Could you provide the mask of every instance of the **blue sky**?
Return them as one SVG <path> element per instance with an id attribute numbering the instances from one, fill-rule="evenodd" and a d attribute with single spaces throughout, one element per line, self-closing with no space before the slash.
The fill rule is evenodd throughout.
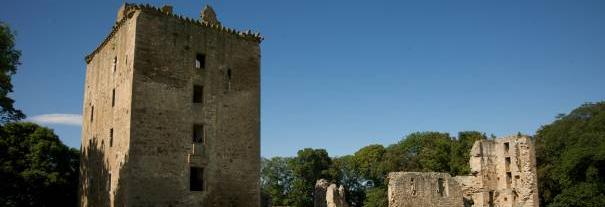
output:
<path id="1" fill-rule="evenodd" d="M 533 134 L 540 126 L 550 123 L 558 113 L 566 113 L 583 103 L 605 100 L 605 1 L 368 1 L 285 1 L 273 0 L 251 1 L 151 1 L 147 3 L 159 6 L 170 2 L 175 8 L 175 13 L 196 18 L 205 3 L 213 5 L 222 24 L 241 30 L 250 29 L 260 32 L 266 38 L 262 45 L 262 113 L 261 118 L 262 156 L 291 156 L 304 147 L 325 148 L 332 156 L 349 154 L 368 144 L 392 144 L 411 132 L 432 130 L 454 134 L 464 130 L 476 130 L 500 136 L 518 133 Z M 77 115 L 81 113 L 85 67 L 84 56 L 91 52 L 109 32 L 122 1 L 95 1 L 7 0 L 0 6 L 0 20 L 9 24 L 17 33 L 17 47 L 23 51 L 22 64 L 13 80 L 17 107 L 25 111 L 30 119 L 53 128 L 65 143 L 73 147 L 80 147 L 80 129 Z"/>

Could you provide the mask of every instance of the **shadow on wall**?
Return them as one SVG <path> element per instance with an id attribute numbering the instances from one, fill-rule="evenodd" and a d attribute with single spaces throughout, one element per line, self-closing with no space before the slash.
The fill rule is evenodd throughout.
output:
<path id="1" fill-rule="evenodd" d="M 88 147 L 81 151 L 79 199 L 80 206 L 92 206 L 96 207 L 111 206 L 110 203 L 113 202 L 113 206 L 126 206 L 126 201 L 124 193 L 126 186 L 124 181 L 126 174 L 126 169 L 128 157 L 126 155 L 120 164 L 119 169 L 111 171 L 107 161 L 109 158 L 105 153 L 103 140 L 100 144 L 97 139 L 93 138 L 89 143 Z M 110 182 L 113 178 L 114 182 Z"/>

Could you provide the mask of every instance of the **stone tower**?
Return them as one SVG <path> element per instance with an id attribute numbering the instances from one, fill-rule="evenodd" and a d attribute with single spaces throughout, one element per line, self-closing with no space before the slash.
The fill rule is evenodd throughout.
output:
<path id="1" fill-rule="evenodd" d="M 80 190 L 80 206 L 219 206 L 256 207 L 260 205 L 259 169 L 260 165 L 260 43 L 262 39 L 259 34 L 238 31 L 222 26 L 211 7 L 205 7 L 199 20 L 192 19 L 172 14 L 172 6 L 157 8 L 146 5 L 125 4 L 119 9 L 116 22 L 111 32 L 93 52 L 86 57 L 86 76 L 83 109 L 82 148 Z"/>

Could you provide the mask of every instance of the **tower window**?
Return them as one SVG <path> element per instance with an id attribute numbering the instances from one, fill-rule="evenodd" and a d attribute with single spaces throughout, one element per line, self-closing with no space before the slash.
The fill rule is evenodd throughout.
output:
<path id="1" fill-rule="evenodd" d="M 200 68 L 204 69 L 206 65 L 205 64 L 205 55 L 200 53 L 198 53 L 197 55 L 196 53 L 195 67 L 199 69 Z"/>
<path id="2" fill-rule="evenodd" d="M 117 57 L 114 56 L 112 63 L 112 72 L 115 72 L 117 67 Z"/>
<path id="3" fill-rule="evenodd" d="M 109 138 L 110 138 L 109 142 L 109 146 L 112 147 L 113 141 L 113 131 L 114 133 L 113 128 L 111 128 L 109 132 Z"/>
<path id="4" fill-rule="evenodd" d="M 204 172 L 202 171 L 205 169 L 198 167 L 190 167 L 190 191 L 203 191 L 204 181 L 203 176 Z"/>
<path id="5" fill-rule="evenodd" d="M 93 122 L 94 118 L 94 106 L 91 106 L 91 108 L 90 121 Z"/>
<path id="6" fill-rule="evenodd" d="M 194 85 L 193 90 L 193 103 L 202 103 L 203 101 L 203 86 L 199 85 Z"/>
<path id="7" fill-rule="evenodd" d="M 115 87 L 112 91 L 112 102 L 111 103 L 113 108 L 115 105 Z"/>
<path id="8" fill-rule="evenodd" d="M 493 207 L 494 205 L 494 191 L 489 191 L 488 206 L 489 207 Z"/>
<path id="9" fill-rule="evenodd" d="M 506 175 L 507 188 L 510 188 L 512 183 L 512 174 L 511 172 L 507 172 Z"/>
<path id="10" fill-rule="evenodd" d="M 193 127 L 193 142 L 196 143 L 204 143 L 204 126 L 200 124 L 195 124 Z"/>
<path id="11" fill-rule="evenodd" d="M 107 188 L 107 190 L 111 190 L 111 173 L 108 173 Z"/>
<path id="12" fill-rule="evenodd" d="M 505 152 L 509 152 L 510 146 L 508 142 L 507 142 L 505 143 L 504 144 L 504 148 Z"/>

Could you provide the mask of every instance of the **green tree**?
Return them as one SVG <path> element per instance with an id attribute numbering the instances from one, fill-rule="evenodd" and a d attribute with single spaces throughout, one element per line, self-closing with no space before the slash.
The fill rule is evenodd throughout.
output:
<path id="1" fill-rule="evenodd" d="M 9 26 L 2 22 L 0 22 L 0 123 L 5 123 L 18 120 L 25 118 L 25 115 L 19 110 L 13 107 L 14 100 L 7 96 L 9 93 L 13 92 L 13 86 L 11 82 L 11 77 L 16 73 L 18 64 L 20 64 L 19 59 L 21 54 L 20 51 L 14 48 L 15 44 L 13 32 L 10 30 Z"/>
<path id="2" fill-rule="evenodd" d="M 0 126 L 0 205 L 9 207 L 14 206 L 77 206 L 77 197 L 79 161 L 79 152 L 64 145 L 50 129 L 31 123 L 10 123 Z"/>
<path id="3" fill-rule="evenodd" d="M 385 148 L 381 145 L 377 144 L 373 144 L 362 148 L 354 153 L 354 162 L 355 166 L 361 175 L 367 180 L 373 181 L 375 185 L 382 185 L 387 172 L 383 164 L 384 156 L 386 152 Z"/>
<path id="4" fill-rule="evenodd" d="M 288 162 L 293 158 L 279 157 L 274 157 L 270 159 L 262 159 L 261 180 L 261 186 L 264 193 L 268 194 L 271 198 L 272 204 L 278 206 L 287 206 L 292 204 L 292 203 L 288 196 L 291 190 L 293 175 L 291 168 L 289 167 Z"/>
<path id="5" fill-rule="evenodd" d="M 469 163 L 470 155 L 470 151 L 475 142 L 479 140 L 487 139 L 486 135 L 480 132 L 474 131 L 465 131 L 463 132 L 459 132 L 458 139 L 452 142 L 452 147 L 450 163 L 450 172 L 452 176 L 461 175 L 466 175 L 470 174 L 470 167 Z"/>
<path id="6" fill-rule="evenodd" d="M 343 185 L 346 189 L 346 198 L 348 203 L 352 206 L 362 206 L 363 202 L 365 198 L 365 188 L 362 183 L 366 180 L 361 174 L 355 163 L 354 156 L 350 155 L 340 157 L 334 158 L 333 159 L 332 165 L 330 170 L 333 175 L 332 176 L 337 180 L 338 184 Z"/>
<path id="7" fill-rule="evenodd" d="M 366 199 L 364 202 L 364 207 L 388 207 L 388 202 L 387 187 L 383 186 L 378 186 L 380 187 L 375 187 L 368 190 L 366 194 Z"/>
<path id="8" fill-rule="evenodd" d="M 449 165 L 451 153 L 451 139 L 447 133 L 431 132 L 417 132 L 409 135 L 403 140 L 399 144 L 398 150 L 402 150 L 408 158 L 408 162 L 418 162 L 416 163 L 407 163 L 408 166 L 417 166 L 419 171 L 449 172 L 450 168 Z M 405 169 L 407 171 L 411 171 L 413 170 Z"/>
<path id="9" fill-rule="evenodd" d="M 541 201 L 544 206 L 562 207 L 567 206 L 602 206 L 605 201 L 605 102 L 591 104 L 585 104 L 575 109 L 569 115 L 559 115 L 557 120 L 550 124 L 542 127 L 536 134 L 536 154 L 538 173 L 538 178 Z"/>
<path id="10" fill-rule="evenodd" d="M 316 149 L 306 148 L 302 150 L 299 150 L 296 157 L 289 161 L 290 166 L 294 176 L 290 198 L 293 201 L 293 205 L 299 207 L 304 207 L 313 206 L 313 197 L 314 187 L 317 180 L 322 178 L 330 180 L 333 180 L 332 175 L 330 172 L 332 161 L 325 149 Z"/>

